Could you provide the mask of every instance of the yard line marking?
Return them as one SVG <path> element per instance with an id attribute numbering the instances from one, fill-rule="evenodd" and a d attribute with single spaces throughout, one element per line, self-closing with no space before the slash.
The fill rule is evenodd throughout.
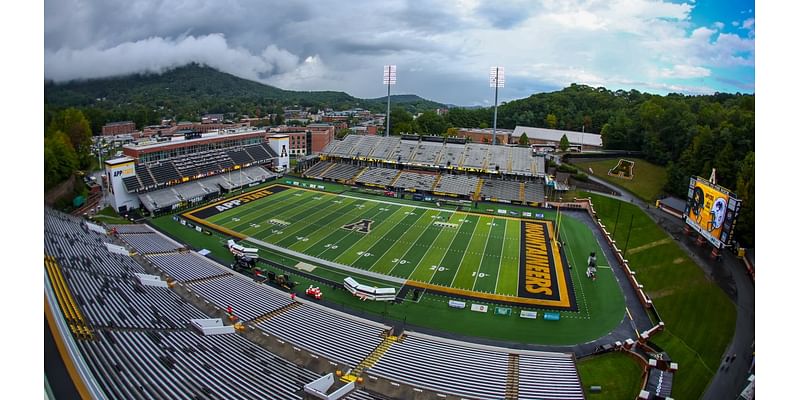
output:
<path id="1" fill-rule="evenodd" d="M 457 268 L 453 278 L 449 286 L 454 288 L 453 284 L 456 277 L 457 276 L 464 258 L 467 252 L 467 250 L 472 241 L 474 236 L 473 236 L 471 232 L 470 236 L 470 240 L 469 240 L 460 260 Z M 478 221 L 480 221 L 480 217 L 478 217 Z M 477 229 L 476 227 L 474 230 L 473 228 L 473 234 L 475 229 Z M 477 223 L 476 221 L 476 225 L 477 227 Z"/>
<path id="2" fill-rule="evenodd" d="M 446 248 L 440 260 L 437 264 L 438 267 L 441 267 L 441 264 L 447 254 Z M 453 246 L 452 245 L 452 244 L 457 236 L 457 232 L 456 232 L 451 239 L 451 241 L 447 248 L 448 249 Z M 434 273 L 426 283 L 430 283 L 433 279 L 438 271 L 439 270 L 435 271 L 434 272 Z M 427 255 L 427 251 L 425 255 Z M 424 260 L 424 255 L 423 258 Z"/>
<path id="3" fill-rule="evenodd" d="M 509 224 L 507 223 L 504 225 L 503 240 L 501 248 L 500 262 L 498 266 L 498 270 L 496 274 L 497 275 L 495 280 L 494 293 L 497 293 L 497 285 L 499 281 L 500 271 L 502 268 L 502 260 L 506 241 L 506 237 L 507 229 Z"/>
<path id="4" fill-rule="evenodd" d="M 441 250 L 440 248 L 433 246 L 428 246 L 427 250 L 425 252 L 420 259 L 415 267 L 408 276 L 408 278 L 410 278 L 420 266 L 430 250 L 435 248 L 437 250 Z M 435 238 L 431 241 L 431 244 L 435 243 L 438 238 L 444 230 L 445 229 L 440 229 L 437 233 Z M 441 259 L 440 262 L 438 263 L 441 263 Z"/>
<path id="5" fill-rule="evenodd" d="M 383 200 L 367 199 L 359 197 L 351 196 L 340 194 L 341 197 L 356 199 L 381 203 L 385 204 L 396 205 L 407 207 L 437 211 L 443 212 L 456 213 L 456 211 L 449 210 L 445 210 L 438 208 L 428 207 L 408 204 L 402 203 L 402 204 L 394 202 L 385 201 Z"/>
<path id="6" fill-rule="evenodd" d="M 369 253 L 369 250 L 382 240 L 384 236 L 394 229 L 394 226 L 385 232 L 382 236 L 367 249 L 362 252 L 350 265 L 354 265 L 362 258 L 364 254 Z M 398 211 L 402 210 L 403 206 L 401 206 L 393 212 L 381 222 L 386 222 L 390 220 Z M 363 240 L 370 236 L 366 235 L 360 239 L 350 247 L 347 251 L 355 247 Z M 334 262 L 347 252 L 344 252 L 333 260 Z M 396 223 L 399 224 L 405 217 Z M 393 204 L 396 206 L 399 204 Z M 365 270 L 370 270 L 369 268 Z M 372 264 L 370 268 L 373 266 Z"/>
<path id="7" fill-rule="evenodd" d="M 411 216 L 412 215 L 404 215 L 401 219 L 397 221 L 395 225 L 389 229 L 376 241 L 365 251 L 365 254 L 370 252 L 374 247 L 381 243 L 388 233 L 392 232 L 396 227 L 405 224 L 401 224 L 402 221 Z M 383 256 L 381 253 L 378 257 L 376 257 L 374 262 L 370 264 L 368 270 L 372 271 L 372 270 L 378 262 Z M 413 225 L 423 217 L 426 213 L 422 213 L 422 214 L 410 224 Z M 394 216 L 395 213 L 403 210 L 403 206 L 401 204 L 400 208 L 391 214 L 390 217 Z M 363 253 L 354 263 L 363 257 Z M 371 253 L 377 256 L 377 253 Z"/>
<path id="8" fill-rule="evenodd" d="M 484 257 L 482 256 L 480 261 L 479 264 L 477 272 L 475 274 L 475 278 L 473 282 L 472 289 L 474 292 L 476 282 L 481 271 L 482 262 Z M 489 239 L 491 235 L 491 229 L 495 227 L 492 225 L 489 232 L 490 232 L 486 239 L 484 247 L 483 254 L 487 253 L 486 252 L 486 249 L 488 245 Z M 492 220 L 492 224 L 494 223 Z"/>
<path id="9" fill-rule="evenodd" d="M 438 219 L 434 220 L 432 219 L 427 225 L 420 235 L 417 238 L 398 260 L 402 260 L 403 260 L 408 253 L 417 243 L 421 239 L 424 234 L 433 224 Z M 399 263 L 399 261 L 393 264 L 395 264 L 389 272 L 390 275 Z M 441 228 L 437 233 L 437 237 L 441 232 Z M 415 270 L 419 266 L 419 262 L 414 269 Z M 437 215 L 441 214 L 441 210 Z M 412 269 L 412 274 L 414 272 Z M 424 254 L 423 256 L 422 258 L 424 258 Z M 411 276 L 409 273 L 409 277 Z M 435 237 L 434 240 L 435 242 Z"/>

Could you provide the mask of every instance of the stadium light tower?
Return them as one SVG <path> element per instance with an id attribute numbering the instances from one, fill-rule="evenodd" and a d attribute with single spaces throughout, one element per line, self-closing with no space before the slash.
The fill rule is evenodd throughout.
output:
<path id="1" fill-rule="evenodd" d="M 387 117 L 386 130 L 385 135 L 389 137 L 390 127 L 390 92 L 391 86 L 396 84 L 396 65 L 385 65 L 383 75 L 383 84 L 387 86 Z"/>
<path id="2" fill-rule="evenodd" d="M 490 87 L 495 88 L 495 104 L 492 141 L 492 145 L 496 144 L 496 136 L 497 114 L 498 92 L 500 87 L 504 87 L 504 67 L 499 66 L 495 66 L 491 68 L 490 75 Z"/>

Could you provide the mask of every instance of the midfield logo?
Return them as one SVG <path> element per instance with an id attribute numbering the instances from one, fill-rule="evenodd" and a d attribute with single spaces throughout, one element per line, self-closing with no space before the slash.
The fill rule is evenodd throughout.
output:
<path id="1" fill-rule="evenodd" d="M 365 233 L 370 233 L 371 224 L 374 222 L 372 220 L 362 219 L 362 220 L 342 226 L 342 230 L 343 229 Z"/>

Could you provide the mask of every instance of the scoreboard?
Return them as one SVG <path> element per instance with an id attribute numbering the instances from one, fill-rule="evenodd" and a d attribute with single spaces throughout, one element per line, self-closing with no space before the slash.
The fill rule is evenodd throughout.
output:
<path id="1" fill-rule="evenodd" d="M 718 249 L 731 244 L 737 217 L 741 206 L 741 201 L 729 190 L 699 177 L 691 177 L 688 192 L 688 199 L 683 216 L 685 223 L 698 232 Z"/>

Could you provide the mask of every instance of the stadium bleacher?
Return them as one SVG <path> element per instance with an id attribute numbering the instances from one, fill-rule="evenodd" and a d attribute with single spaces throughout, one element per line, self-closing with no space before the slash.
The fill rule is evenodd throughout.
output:
<path id="1" fill-rule="evenodd" d="M 236 311 L 237 316 L 243 321 L 250 321 L 262 315 L 284 307 L 292 303 L 288 295 L 276 292 L 262 285 L 257 285 L 236 275 L 229 275 L 205 281 L 191 283 L 189 286 L 192 291 L 202 296 L 221 308 L 232 306 Z"/>
<path id="2" fill-rule="evenodd" d="M 241 169 L 235 172 L 225 173 L 156 190 L 139 194 L 138 197 L 143 206 L 150 212 L 160 209 L 167 208 L 185 201 L 198 201 L 209 196 L 214 196 L 221 193 L 221 189 L 229 191 L 254 183 L 265 181 L 277 175 L 260 165 L 247 168 Z"/>
<path id="3" fill-rule="evenodd" d="M 380 168 L 373 168 L 367 167 L 355 180 L 356 183 L 383 187 L 388 187 L 393 181 L 398 174 L 399 171 L 394 169 Z"/>
<path id="4" fill-rule="evenodd" d="M 541 203 L 545 202 L 545 190 L 544 185 L 540 183 L 530 182 L 525 182 L 524 192 L 525 194 L 525 202 L 528 203 L 532 202 Z"/>
<path id="5" fill-rule="evenodd" d="M 393 344 L 380 360 L 371 368 L 366 371 L 368 375 L 374 375 L 388 379 L 456 395 L 482 399 L 505 399 L 505 391 L 508 357 L 508 352 L 491 351 L 474 348 L 461 344 L 453 344 L 420 336 L 409 334 L 403 341 Z"/>
<path id="6" fill-rule="evenodd" d="M 402 171 L 393 185 L 396 187 L 401 187 L 407 190 L 431 192 L 438 174 L 418 173 L 410 171 Z"/>
<path id="7" fill-rule="evenodd" d="M 479 179 L 477 177 L 466 175 L 455 175 L 443 174 L 433 189 L 433 192 L 437 192 L 461 196 L 472 196 L 475 192 Z"/>
<path id="8" fill-rule="evenodd" d="M 333 167 L 327 170 L 321 178 L 337 181 L 350 181 L 364 168 L 359 166 L 350 164 L 343 164 L 335 163 Z"/>
<path id="9" fill-rule="evenodd" d="M 207 278 L 227 273 L 229 272 L 219 268 L 216 264 L 201 256 L 192 252 L 186 252 L 182 253 L 152 254 L 145 257 L 153 263 L 153 264 L 173 279 L 180 281 L 186 281 Z"/>
<path id="10" fill-rule="evenodd" d="M 299 307 L 295 307 L 257 324 L 258 328 L 312 352 L 323 355 L 328 358 L 344 363 L 351 367 L 355 367 L 383 341 L 381 334 L 387 327 L 345 318 L 333 313 L 324 311 L 312 306 L 303 305 Z M 309 332 L 308 327 L 325 327 L 317 333 Z"/>
<path id="11" fill-rule="evenodd" d="M 526 177 L 543 177 L 546 172 L 544 157 L 533 154 L 529 148 L 473 143 L 461 144 L 392 137 L 349 135 L 342 140 L 334 140 L 320 153 L 324 156 L 342 158 L 365 158 L 369 160 L 420 166 L 437 166 L 441 168 L 463 168 L 477 172 L 511 174 Z"/>
<path id="12" fill-rule="evenodd" d="M 141 286 L 131 274 L 145 271 L 132 257 L 109 252 L 105 244 L 115 239 L 90 229 L 77 218 L 45 208 L 45 254 L 55 257 L 73 296 L 94 334 L 91 340 L 73 338 L 86 364 L 101 388 L 109 398 L 149 399 L 154 398 L 301 398 L 302 386 L 320 375 L 288 361 L 238 334 L 202 336 L 187 327 L 188 319 L 207 317 L 203 312 L 171 289 Z M 383 333 L 390 327 L 310 304 L 295 303 L 286 294 L 236 274 L 223 274 L 227 269 L 193 253 L 170 252 L 165 254 L 145 256 L 158 268 L 179 280 L 208 279 L 180 284 L 188 291 L 221 309 L 231 304 L 242 321 L 253 321 L 255 327 L 305 350 L 351 366 L 357 366 L 383 342 Z M 411 332 L 390 347 L 365 373 L 440 393 L 473 398 L 504 398 L 509 380 L 507 365 L 511 355 L 507 349 L 486 347 Z M 564 399 L 583 398 L 574 361 L 567 353 L 519 354 L 519 398 Z M 120 238 L 147 237 L 145 241 L 128 241 L 139 252 L 174 249 L 176 243 L 142 225 L 113 225 Z M 359 399 L 379 399 L 383 397 L 363 391 L 355 391 L 344 398 Z M 315 327 L 313 335 L 308 326 Z"/>
<path id="13" fill-rule="evenodd" d="M 520 190 L 521 182 L 490 179 L 485 179 L 481 188 L 481 197 L 488 200 L 491 199 L 498 199 L 510 201 L 521 201 L 524 199 L 520 199 Z"/>
<path id="14" fill-rule="evenodd" d="M 519 354 L 518 378 L 519 392 L 519 399 L 584 399 L 583 393 L 574 360 L 570 354 L 548 353 L 542 354 Z"/>

